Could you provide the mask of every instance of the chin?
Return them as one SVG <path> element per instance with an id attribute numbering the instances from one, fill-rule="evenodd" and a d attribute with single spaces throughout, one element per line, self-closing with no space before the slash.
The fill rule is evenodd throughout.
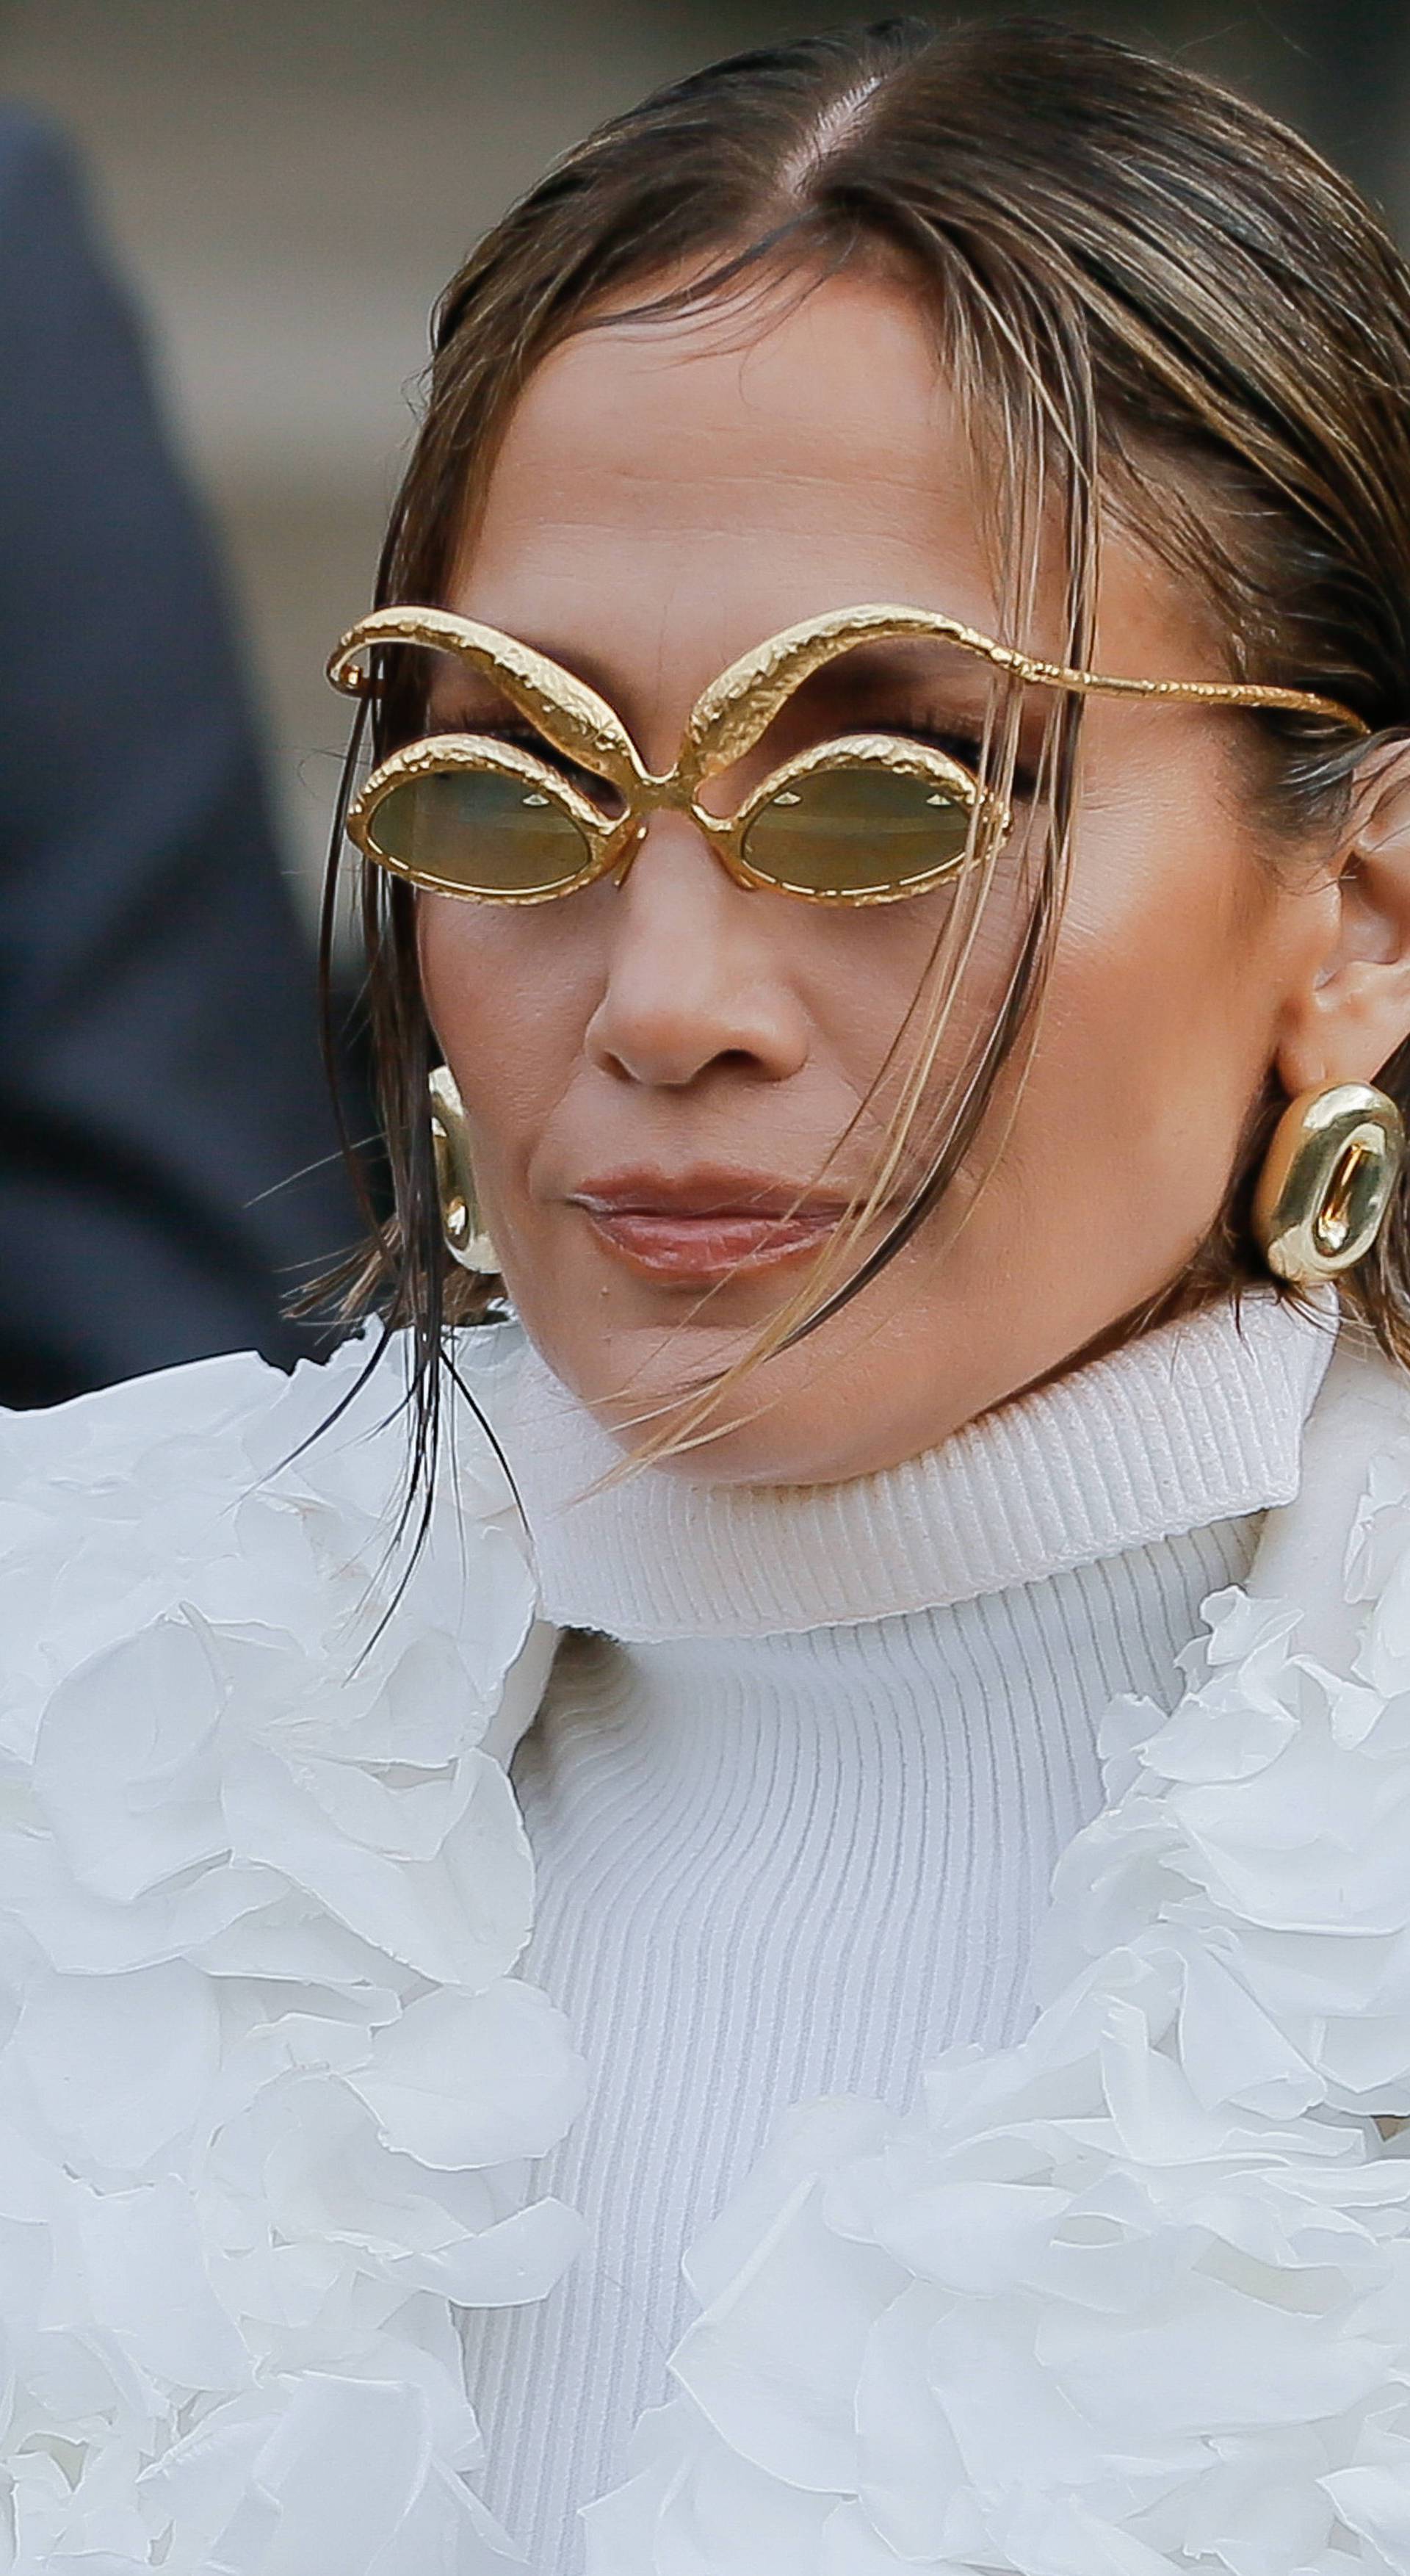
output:
<path id="1" fill-rule="evenodd" d="M 758 1328 L 708 1331 L 703 1324 L 608 1334 L 588 1347 L 575 1335 L 562 1343 L 534 1334 L 550 1366 L 629 1453 L 680 1435 L 692 1445 L 652 1459 L 653 1468 L 692 1482 L 798 1486 L 834 1482 L 880 1470 L 930 1442 L 929 1426 L 921 1443 L 912 1404 L 899 1424 L 854 1349 L 846 1354 L 850 1402 L 838 1404 L 840 1356 L 829 1332 L 762 1364 L 722 1401 L 717 1423 L 692 1420 L 697 1399 L 713 1378 L 747 1358 L 757 1342 Z"/>

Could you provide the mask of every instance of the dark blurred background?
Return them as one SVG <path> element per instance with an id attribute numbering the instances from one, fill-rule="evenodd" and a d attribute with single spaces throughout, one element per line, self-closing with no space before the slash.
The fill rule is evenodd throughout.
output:
<path id="1" fill-rule="evenodd" d="M 474 236 L 559 148 L 646 89 L 724 51 L 879 12 L 758 0 L 236 0 L 0 0 L 0 95 L 42 111 L 77 145 L 107 246 L 140 300 L 159 394 L 224 561 L 271 792 L 279 862 L 309 932 L 343 727 L 321 671 L 331 641 L 366 605 L 383 516 L 407 442 L 432 299 Z M 1195 67 L 1236 84 L 1303 128 L 1379 202 L 1402 235 L 1410 226 L 1410 0 L 1062 0 L 1045 13 L 1179 53 Z M 159 1332 L 149 1350 L 65 1361 L 73 1381 L 165 1357 Z M 1010 13 L 981 6 L 920 9 L 937 22 Z M 314 1222 L 327 1235 L 352 1219 L 329 1198 Z M 0 1264 L 24 1257 L 13 1233 Z M 212 1323 L 206 1344 L 231 1337 Z"/>

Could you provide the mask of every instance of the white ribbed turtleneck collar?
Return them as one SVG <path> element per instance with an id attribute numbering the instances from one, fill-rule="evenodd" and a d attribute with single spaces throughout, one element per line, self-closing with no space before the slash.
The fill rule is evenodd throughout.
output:
<path id="1" fill-rule="evenodd" d="M 946 1606 L 1290 1500 L 1298 1488 L 1303 1426 L 1332 1351 L 1333 1329 L 1267 1293 L 1252 1293 L 1155 1331 L 993 1411 L 936 1448 L 885 1472 L 833 1485 L 779 1488 L 704 1483 L 649 1468 L 603 1491 L 592 1490 L 620 1456 L 616 1445 L 530 1349 L 524 1348 L 496 1420 L 529 1520 L 548 1619 L 634 1641 L 792 1633 Z"/>

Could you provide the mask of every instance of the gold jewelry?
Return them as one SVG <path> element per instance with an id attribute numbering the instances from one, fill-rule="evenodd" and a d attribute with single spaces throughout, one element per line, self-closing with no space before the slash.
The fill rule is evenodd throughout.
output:
<path id="1" fill-rule="evenodd" d="M 1362 1258 L 1375 1241 L 1400 1175 L 1405 1147 L 1404 1125 L 1396 1102 L 1376 1087 L 1352 1081 L 1308 1090 L 1292 1101 L 1277 1126 L 1254 1193 L 1253 1225 L 1271 1272 L 1291 1284 L 1308 1285 L 1330 1279 Z"/>
<path id="2" fill-rule="evenodd" d="M 367 857 L 422 888 L 483 901 L 544 902 L 581 889 L 614 870 L 624 878 L 654 810 L 686 811 L 734 882 L 816 901 L 871 905 L 931 891 L 986 855 L 1010 828 L 1011 812 L 968 764 L 921 740 L 871 731 L 816 744 L 770 772 L 728 817 L 702 806 L 697 791 L 752 751 L 789 698 L 816 672 L 861 645 L 924 640 L 944 642 L 1021 682 L 1065 691 L 1238 708 L 1281 708 L 1322 716 L 1365 735 L 1363 720 L 1337 702 L 1311 692 L 1261 684 L 1116 677 L 1030 657 L 935 611 L 863 605 L 788 628 L 737 661 L 696 700 L 673 769 L 648 772 L 626 728 L 604 699 L 544 655 L 499 631 L 436 608 L 389 607 L 364 618 L 345 635 L 327 665 L 332 685 L 357 697 L 377 685 L 358 657 L 397 645 L 450 653 L 489 679 L 558 762 L 492 733 L 448 733 L 403 747 L 374 769 L 348 811 L 348 834 Z"/>
<path id="3" fill-rule="evenodd" d="M 492 1243 L 481 1222 L 469 1149 L 467 1122 L 457 1085 L 448 1067 L 441 1065 L 429 1075 L 430 1120 L 437 1182 L 445 1241 L 454 1260 L 470 1273 L 498 1274 L 499 1263 Z"/>

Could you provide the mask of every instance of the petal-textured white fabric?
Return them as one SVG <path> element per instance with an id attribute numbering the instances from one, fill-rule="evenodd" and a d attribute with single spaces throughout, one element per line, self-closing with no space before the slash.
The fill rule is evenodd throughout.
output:
<path id="1" fill-rule="evenodd" d="M 1023 2042 L 992 2054 L 958 2049 L 934 2066 L 915 2115 L 897 2122 L 866 2101 L 802 2110 L 688 2263 L 701 2311 L 673 2358 L 681 2395 L 642 2423 L 632 2483 L 589 2511 L 595 2576 L 903 2576 L 1159 2576 L 1199 2566 L 1242 2576 L 1406 2576 L 1410 2568 L 1410 2161 L 1387 2153 L 1374 2119 L 1410 2108 L 1410 1396 L 1383 1363 L 1339 1353 L 1310 1427 L 1303 1500 L 1273 1522 L 1249 1583 L 1209 1603 L 1210 1634 L 1174 1716 L 1139 1705 L 1114 1708 L 1106 1728 L 1109 1804 L 1060 1865 L 1047 1944 L 1048 2006 Z"/>
<path id="2" fill-rule="evenodd" d="M 0 1815 L 0 2309 L 5 2375 L 0 2443 L 0 2565 L 12 2576 L 428 2576 L 502 2570 L 511 2551 L 473 2496 L 479 2434 L 466 2400 L 455 2307 L 539 2298 L 576 2248 L 576 2219 L 529 2191 L 524 2163 L 551 2145 L 580 2103 L 583 2073 L 558 2012 L 512 1969 L 530 1928 L 531 1861 L 502 1764 L 482 1744 L 490 1718 L 526 1723 L 548 1667 L 522 1531 L 494 1461 L 463 1461 L 458 1513 L 446 1497 L 394 1618 L 394 1530 L 403 1443 L 388 1378 L 356 1394 L 365 1347 L 287 1381 L 252 1358 L 212 1361 L 42 1414 L 0 1420 L 0 1629 L 5 1639 Z M 341 1396 L 343 1419 L 305 1449 Z"/>
<path id="3" fill-rule="evenodd" d="M 0 2317 L 7 2343 L 0 2564 L 14 2576 L 490 2576 L 513 2552 L 474 2497 L 477 2444 L 453 2323 L 457 2308 L 541 2297 L 572 2254 L 574 2223 L 524 2173 L 573 2117 L 582 2077 L 559 2016 L 513 1969 L 528 1934 L 531 1870 L 503 1766 L 547 1671 L 533 1575 L 500 1474 L 467 1442 L 402 1606 L 388 1621 L 401 1444 L 386 1376 L 355 1395 L 360 1351 L 285 1384 L 250 1361 L 217 1362 L 0 1428 L 6 1698 L 0 1742 Z M 1410 2105 L 1410 1400 L 1384 1363 L 1339 1352 L 1312 1418 L 1303 1498 L 1271 1522 L 1247 1588 L 1223 1596 L 1175 1716 L 1126 1707 L 1108 1721 L 1109 1805 L 1059 1871 L 1044 2015 L 1016 2047 L 943 2059 L 909 2120 L 852 2102 L 807 2110 L 690 2260 L 701 2309 L 676 2358 L 680 2397 L 644 2425 L 632 2484 L 594 2510 L 600 2576 L 1160 2576 L 1201 2565 L 1244 2576 L 1410 2576 L 1410 2163 L 1384 2152 L 1372 2117 Z M 337 1428 L 303 1448 L 340 1393 L 351 1399 Z"/>

